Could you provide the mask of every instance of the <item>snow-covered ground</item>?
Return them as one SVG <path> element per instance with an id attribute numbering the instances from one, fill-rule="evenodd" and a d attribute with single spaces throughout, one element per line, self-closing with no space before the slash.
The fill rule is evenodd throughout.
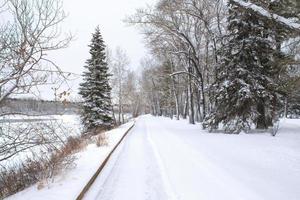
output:
<path id="1" fill-rule="evenodd" d="M 138 119 L 135 127 L 127 139 L 98 179 L 85 199 L 113 200 L 165 200 L 169 199 L 184 200 L 241 200 L 245 199 L 254 200 L 280 200 L 284 199 L 295 200 L 300 199 L 300 120 L 284 120 L 277 136 L 273 137 L 268 134 L 234 135 L 210 134 L 202 130 L 200 125 L 188 125 L 186 120 L 178 121 L 160 117 L 143 116 Z"/>
<path id="2" fill-rule="evenodd" d="M 59 138 L 57 144 L 58 145 L 62 145 L 61 140 L 66 141 L 68 137 L 73 136 L 79 136 L 82 131 L 79 115 L 51 115 L 35 116 L 13 115 L 9 115 L 5 116 L 0 116 L 0 127 L 2 132 L 7 134 L 11 134 L 12 138 L 17 137 L 13 135 L 16 134 L 20 131 L 28 129 L 28 130 L 32 127 L 37 127 L 46 128 L 41 131 L 46 137 L 47 131 L 55 131 L 55 137 Z M 47 153 L 47 149 L 43 149 L 43 147 L 38 145 L 33 148 L 28 149 L 19 153 L 7 160 L 0 162 L 0 166 L 5 167 L 13 166 L 24 161 L 28 158 L 35 156 L 35 153 L 38 152 L 43 151 L 43 153 Z M 9 137 L 0 137 L 0 146 L 9 141 Z M 0 154 L 0 159 L 5 156 L 5 155 Z M 52 132 L 50 137 L 54 137 Z"/>
<path id="3" fill-rule="evenodd" d="M 59 177 L 55 177 L 52 182 L 48 183 L 39 183 L 28 188 L 6 199 L 15 200 L 42 200 L 40 199 L 49 200 L 54 200 L 63 199 L 67 200 L 76 199 L 76 198 L 92 176 L 115 145 L 119 141 L 123 135 L 133 123 L 133 120 L 117 128 L 110 131 L 106 132 L 108 145 L 106 146 L 97 147 L 95 144 L 88 145 L 85 150 L 76 154 L 75 167 L 69 171 L 65 172 Z"/>
<path id="4" fill-rule="evenodd" d="M 274 138 L 269 134 L 249 134 L 231 135 L 208 133 L 201 129 L 201 125 L 189 125 L 186 120 L 177 121 L 166 118 L 147 115 L 138 118 L 135 126 L 127 137 L 114 154 L 84 199 L 117 200 L 219 200 L 285 200 L 300 200 L 300 120 L 292 120 L 286 119 L 282 120 L 278 134 Z M 81 153 L 75 169 L 67 173 L 63 177 L 40 190 L 34 186 L 8 199 L 57 199 L 73 199 L 78 193 L 79 184 L 83 185 L 89 180 L 88 176 L 93 173 L 91 169 L 102 163 L 103 151 L 91 145 L 87 150 Z"/>

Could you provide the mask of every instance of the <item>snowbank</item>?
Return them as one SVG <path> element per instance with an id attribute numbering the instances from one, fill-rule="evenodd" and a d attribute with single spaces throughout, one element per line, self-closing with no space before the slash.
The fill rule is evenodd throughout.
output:
<path id="1" fill-rule="evenodd" d="M 7 199 L 12 200 L 39 200 L 43 199 L 47 200 L 70 199 L 76 199 L 76 198 L 89 180 L 115 145 L 120 139 L 127 130 L 132 126 L 133 122 L 131 121 L 117 128 L 107 132 L 106 134 L 108 138 L 108 146 L 98 147 L 94 144 L 88 146 L 85 150 L 81 152 L 76 154 L 77 160 L 75 161 L 76 167 L 64 173 L 61 177 L 57 177 L 50 183 L 39 183 L 28 188 L 18 193 L 7 198 Z M 68 120 L 68 118 L 64 117 L 64 120 Z"/>

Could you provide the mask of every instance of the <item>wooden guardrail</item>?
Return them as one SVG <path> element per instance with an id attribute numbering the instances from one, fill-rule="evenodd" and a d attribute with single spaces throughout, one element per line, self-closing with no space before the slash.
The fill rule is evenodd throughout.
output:
<path id="1" fill-rule="evenodd" d="M 112 150 L 105 159 L 95 173 L 91 178 L 77 197 L 76 200 L 82 200 L 84 196 L 88 191 L 91 187 L 94 182 L 101 172 L 107 163 L 111 156 L 124 139 L 126 136 L 134 126 L 136 124 L 134 123 L 124 134 L 122 137 L 114 147 Z"/>

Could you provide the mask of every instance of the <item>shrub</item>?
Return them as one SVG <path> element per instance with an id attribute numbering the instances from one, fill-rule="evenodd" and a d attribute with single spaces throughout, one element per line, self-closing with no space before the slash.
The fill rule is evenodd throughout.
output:
<path id="1" fill-rule="evenodd" d="M 38 189 L 41 189 L 43 186 L 45 181 L 51 180 L 54 176 L 58 174 L 62 171 L 69 168 L 74 167 L 74 158 L 73 154 L 84 148 L 88 143 L 80 137 L 69 137 L 65 144 L 61 148 L 56 150 L 49 155 L 51 156 L 41 156 L 35 155 L 20 164 L 12 166 L 8 168 L 3 167 L 0 171 L 0 199 L 6 197 L 24 189 L 29 186 L 39 182 Z"/>

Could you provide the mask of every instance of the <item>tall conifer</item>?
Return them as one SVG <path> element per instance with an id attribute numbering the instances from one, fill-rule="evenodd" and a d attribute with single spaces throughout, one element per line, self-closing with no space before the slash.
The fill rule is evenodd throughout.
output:
<path id="1" fill-rule="evenodd" d="M 226 132 L 233 133 L 238 133 L 243 130 L 248 131 L 254 123 L 256 128 L 265 129 L 272 124 L 272 118 L 274 118 L 274 107 L 279 101 L 279 95 L 276 90 L 277 86 L 273 78 L 278 71 L 274 64 L 276 50 L 274 46 L 274 38 L 272 38 L 272 30 L 266 27 L 264 23 L 259 16 L 244 9 L 239 9 L 239 6 L 233 0 L 229 0 L 228 5 L 229 9 L 228 26 L 229 36 L 226 44 L 221 51 L 221 62 L 217 69 L 217 79 L 214 86 L 216 91 L 214 98 L 215 98 L 216 105 L 214 110 L 205 123 L 212 128 L 216 128 L 219 123 L 223 124 Z"/>
<path id="2" fill-rule="evenodd" d="M 100 32 L 99 27 L 97 27 L 95 32 L 92 36 L 91 44 L 89 45 L 90 49 L 90 58 L 86 61 L 85 70 L 83 74 L 83 81 L 80 85 L 80 90 L 79 94 L 82 96 L 84 101 L 83 106 L 82 121 L 87 131 L 92 131 L 98 128 L 110 128 L 113 124 L 112 112 L 111 97 L 111 88 L 109 84 L 109 78 L 110 76 L 108 66 L 106 60 L 105 49 L 105 45 Z"/>

